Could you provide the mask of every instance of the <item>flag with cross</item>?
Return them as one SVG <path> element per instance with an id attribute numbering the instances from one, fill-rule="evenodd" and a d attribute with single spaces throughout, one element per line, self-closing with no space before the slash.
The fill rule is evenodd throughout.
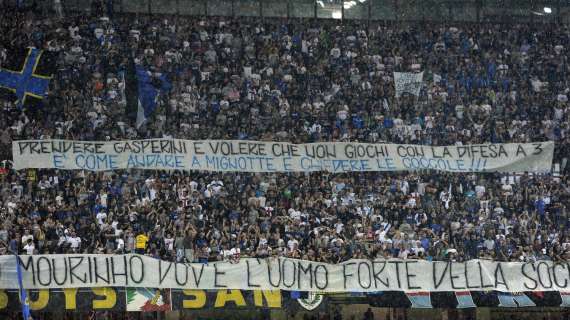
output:
<path id="1" fill-rule="evenodd" d="M 7 100 L 13 102 L 20 108 L 40 105 L 48 90 L 50 81 L 56 68 L 56 53 L 32 48 L 20 50 L 10 50 L 7 55 L 7 59 L 2 64 L 0 70 L 0 99 Z"/>

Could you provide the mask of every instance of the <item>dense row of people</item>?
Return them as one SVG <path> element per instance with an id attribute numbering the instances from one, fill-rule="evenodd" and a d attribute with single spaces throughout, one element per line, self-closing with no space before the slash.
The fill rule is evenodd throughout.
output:
<path id="1" fill-rule="evenodd" d="M 11 172 L 5 177 L 1 195 L 4 202 L 0 238 L 10 250 L 29 254 L 42 253 L 120 253 L 135 252 L 178 261 L 238 260 L 241 256 L 281 256 L 331 262 L 338 262 L 353 258 L 412 258 L 434 260 L 452 259 L 459 261 L 478 258 L 506 261 L 560 260 L 568 258 L 568 214 L 565 204 L 569 199 L 568 180 L 527 175 L 507 177 L 495 175 L 416 173 L 369 173 L 342 175 L 322 173 L 300 174 L 255 174 L 167 173 L 125 172 L 77 175 L 71 172 L 54 172 L 35 178 L 24 173 Z"/>
<path id="2" fill-rule="evenodd" d="M 4 159 L 11 159 L 11 141 L 22 139 L 112 140 L 161 137 L 192 139 L 240 139 L 301 142 L 338 141 L 383 142 L 436 145 L 544 141 L 556 141 L 555 161 L 562 175 L 506 174 L 448 174 L 433 172 L 331 174 L 326 172 L 278 174 L 126 171 L 99 173 L 47 170 L 12 171 L 7 160 L 0 174 L 1 239 L 5 253 L 120 253 L 135 252 L 169 260 L 202 262 L 255 257 L 283 256 L 335 263 L 353 258 L 389 258 L 443 260 L 493 259 L 503 261 L 565 260 L 570 257 L 567 207 L 570 187 L 566 172 L 569 144 L 567 60 L 568 28 L 564 25 L 465 25 L 458 27 L 445 25 L 385 26 L 346 21 L 273 21 L 227 18 L 164 16 L 79 16 L 57 19 L 40 19 L 32 13 L 13 13 L 0 19 L 0 63 L 11 49 L 31 46 L 58 52 L 57 69 L 42 108 L 19 110 L 14 102 L 1 101 L 0 152 Z M 143 66 L 152 78 L 166 75 L 173 88 L 160 96 L 159 107 L 143 126 L 137 127 L 124 95 L 126 73 L 131 62 Z M 395 98 L 393 71 L 425 72 L 421 95 Z"/>

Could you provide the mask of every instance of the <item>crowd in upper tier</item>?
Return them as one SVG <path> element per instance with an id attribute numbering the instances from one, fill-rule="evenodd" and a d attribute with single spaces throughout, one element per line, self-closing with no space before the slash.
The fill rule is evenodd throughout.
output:
<path id="1" fill-rule="evenodd" d="M 433 171 L 333 174 L 325 172 L 268 174 L 136 171 L 96 172 L 46 170 L 10 170 L 9 161 L 4 161 L 0 173 L 0 238 L 3 253 L 141 253 L 168 260 L 201 262 L 256 257 L 283 256 L 335 263 L 353 258 L 389 258 L 443 260 L 493 259 L 503 261 L 564 260 L 570 257 L 568 155 L 569 151 L 568 70 L 569 29 L 567 25 L 423 24 L 391 25 L 332 20 L 267 20 L 244 18 L 183 16 L 105 15 L 101 12 L 44 18 L 33 12 L 3 11 L 0 21 L 0 64 L 11 49 L 31 47 L 58 52 L 57 69 L 41 108 L 19 109 L 14 102 L 0 101 L 0 160 L 10 160 L 12 140 L 37 139 L 110 140 L 168 137 L 191 139 L 238 139 L 301 142 L 337 141 L 382 142 L 436 145 L 545 141 L 555 141 L 556 174 L 511 173 L 448 174 Z M 126 102 L 123 79 L 131 61 L 145 68 L 153 78 L 166 75 L 173 88 L 159 97 L 158 108 L 138 129 Z M 420 96 L 395 97 L 393 71 L 425 72 Z"/>

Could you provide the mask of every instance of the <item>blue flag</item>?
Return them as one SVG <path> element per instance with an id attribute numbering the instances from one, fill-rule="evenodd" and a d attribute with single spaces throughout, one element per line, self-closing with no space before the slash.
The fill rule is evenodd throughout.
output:
<path id="1" fill-rule="evenodd" d="M 7 60 L 0 69 L 0 98 L 15 102 L 19 108 L 26 106 L 40 103 L 45 96 L 49 86 L 49 82 L 55 70 L 56 62 L 56 53 L 40 50 L 33 48 L 16 51 L 9 51 Z"/>
<path id="2" fill-rule="evenodd" d="M 172 85 L 167 78 L 165 74 L 163 74 L 158 77 L 151 77 L 148 71 L 138 64 L 136 67 L 136 73 L 138 85 L 138 104 L 136 124 L 138 129 L 156 109 L 158 99 L 160 92 L 164 93 L 168 91 L 172 88 Z"/>
<path id="3" fill-rule="evenodd" d="M 21 302 L 23 319 L 25 320 L 29 320 L 31 317 L 29 302 L 27 298 L 27 293 L 23 286 L 22 272 L 20 263 L 20 259 L 15 254 L 16 262 L 17 273 L 19 288 L 19 293 Z"/>
<path id="4" fill-rule="evenodd" d="M 301 292 L 297 291 L 291 291 L 290 293 L 291 299 L 300 299 L 301 297 Z"/>

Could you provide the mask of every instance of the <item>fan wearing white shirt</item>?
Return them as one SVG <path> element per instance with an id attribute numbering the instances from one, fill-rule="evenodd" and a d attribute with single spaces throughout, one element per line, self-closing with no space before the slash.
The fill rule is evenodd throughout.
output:
<path id="1" fill-rule="evenodd" d="M 223 244 L 220 252 L 223 261 L 228 262 L 232 256 L 231 251 L 232 250 L 228 249 L 228 245 L 227 244 Z"/>
<path id="2" fill-rule="evenodd" d="M 98 197 L 100 200 L 101 205 L 105 208 L 107 208 L 108 207 L 107 202 L 108 197 L 107 193 L 105 193 L 102 189 L 100 193 L 98 196 Z"/>
<path id="3" fill-rule="evenodd" d="M 450 193 L 445 191 L 441 191 L 440 196 L 440 200 L 443 202 L 446 209 L 449 209 L 449 204 L 451 201 L 452 196 L 451 195 Z"/>
<path id="4" fill-rule="evenodd" d="M 27 244 L 30 240 L 33 241 L 34 239 L 33 235 L 31 235 L 28 229 L 25 229 L 24 231 L 24 235 L 22 235 L 21 239 L 21 243 L 23 243 Z"/>
<path id="5" fill-rule="evenodd" d="M 234 247 L 230 251 L 230 260 L 236 262 L 240 260 L 240 256 L 241 252 L 240 248 L 238 247 L 238 243 L 236 243 Z"/>
<path id="6" fill-rule="evenodd" d="M 32 255 L 34 254 L 35 246 L 32 240 L 33 239 L 28 239 L 26 244 L 23 248 L 27 255 Z"/>
<path id="7" fill-rule="evenodd" d="M 214 179 L 211 183 L 207 185 L 207 188 L 211 187 L 211 191 L 212 190 L 214 195 L 216 195 L 220 193 L 224 185 L 222 181 Z"/>
<path id="8" fill-rule="evenodd" d="M 70 234 L 72 235 L 67 238 L 67 242 L 70 246 L 70 250 L 71 248 L 74 252 L 78 252 L 80 250 L 81 242 L 82 242 L 80 237 L 77 236 L 75 232 L 73 232 Z"/>
<path id="9" fill-rule="evenodd" d="M 298 240 L 297 240 L 293 238 L 289 240 L 288 239 L 287 246 L 290 251 L 294 249 L 296 245 L 297 247 L 299 244 Z"/>
<path id="10" fill-rule="evenodd" d="M 56 203 L 57 206 L 60 207 L 63 205 L 63 201 L 64 199 L 62 195 L 62 194 L 61 190 L 58 195 L 57 195 L 55 199 Z"/>
<path id="11" fill-rule="evenodd" d="M 107 213 L 103 211 L 99 211 L 101 212 L 97 213 L 96 218 L 98 222 L 99 225 L 102 225 L 106 219 L 107 217 Z"/>
<path id="12" fill-rule="evenodd" d="M 174 250 L 174 238 L 171 234 L 167 234 L 166 238 L 164 240 L 165 248 L 166 246 L 167 250 L 172 251 Z"/>
<path id="13" fill-rule="evenodd" d="M 115 239 L 116 243 L 116 251 L 117 253 L 121 253 L 123 252 L 125 248 L 125 244 L 124 240 L 120 237 L 119 237 Z"/>

